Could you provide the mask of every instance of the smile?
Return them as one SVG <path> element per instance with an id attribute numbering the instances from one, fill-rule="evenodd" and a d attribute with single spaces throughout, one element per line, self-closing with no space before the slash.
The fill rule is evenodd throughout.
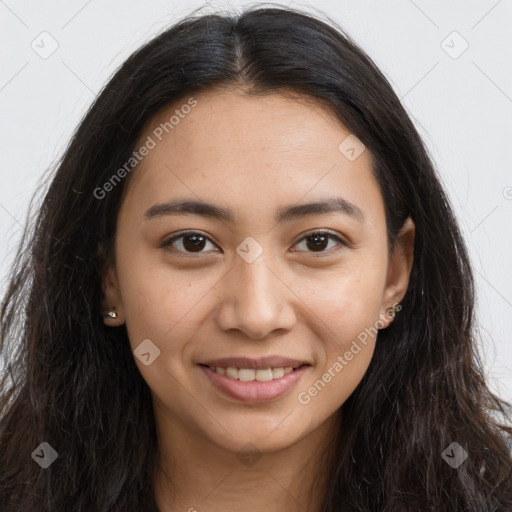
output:
<path id="1" fill-rule="evenodd" d="M 233 399 L 243 402 L 259 403 L 272 401 L 282 397 L 290 392 L 298 383 L 304 374 L 312 367 L 308 364 L 304 364 L 295 368 L 291 367 L 257 368 L 218 367 L 212 365 L 198 364 L 199 368 L 207 378 L 210 385 L 225 398 Z"/>
<path id="2" fill-rule="evenodd" d="M 296 368 L 290 367 L 281 367 L 262 369 L 239 368 L 229 367 L 226 368 L 220 367 L 209 366 L 210 370 L 214 371 L 221 375 L 225 375 L 232 379 L 236 379 L 243 382 L 257 381 L 261 382 L 265 382 L 282 378 L 285 375 L 289 374 Z"/>

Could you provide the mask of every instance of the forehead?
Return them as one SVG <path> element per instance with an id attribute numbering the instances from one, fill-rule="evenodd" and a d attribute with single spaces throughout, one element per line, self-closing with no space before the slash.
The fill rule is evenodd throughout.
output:
<path id="1" fill-rule="evenodd" d="M 374 207 L 375 213 L 382 212 L 383 206 L 379 188 L 371 170 L 371 156 L 366 148 L 356 159 L 349 159 L 343 151 L 345 140 L 351 141 L 351 132 L 325 107 L 311 98 L 292 93 L 255 95 L 218 89 L 194 94 L 162 109 L 147 124 L 139 140 L 138 147 L 151 138 L 153 146 L 137 166 L 129 186 L 130 192 L 155 203 L 178 197 L 216 199 L 236 210 L 249 204 L 275 209 L 276 204 L 298 202 L 303 198 L 309 201 L 335 193 L 359 204 L 362 209 Z"/>

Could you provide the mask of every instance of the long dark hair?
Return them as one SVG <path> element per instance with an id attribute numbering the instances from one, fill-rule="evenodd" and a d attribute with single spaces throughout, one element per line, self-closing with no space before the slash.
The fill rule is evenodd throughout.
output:
<path id="1" fill-rule="evenodd" d="M 97 192 L 129 159 L 146 123 L 164 106 L 214 86 L 246 89 L 251 95 L 293 90 L 322 102 L 367 146 L 384 199 L 389 247 L 408 215 L 416 224 L 414 263 L 402 310 L 390 327 L 380 331 L 371 365 L 355 391 L 340 408 L 344 425 L 333 448 L 333 466 L 327 469 L 328 489 L 321 512 L 480 511 L 512 511 L 512 460 L 506 440 L 512 435 L 509 406 L 488 389 L 475 345 L 474 284 L 468 254 L 453 213 L 422 140 L 389 83 L 370 58 L 336 24 L 290 8 L 257 6 L 236 14 L 191 14 L 134 52 L 108 82 L 79 125 L 58 165 L 34 222 L 22 241 L 1 311 L 1 350 L 5 366 L 0 392 L 0 509 L 5 512 L 54 511 L 157 511 L 153 489 L 158 453 L 150 391 L 135 365 L 125 327 L 105 328 L 101 316 L 101 275 L 113 247 L 117 215 L 129 175 L 100 199 Z M 51 466 L 43 470 L 33 459 L 35 450 L 45 441 L 59 454 Z M 454 469 L 441 454 L 455 441 L 469 457 Z"/>

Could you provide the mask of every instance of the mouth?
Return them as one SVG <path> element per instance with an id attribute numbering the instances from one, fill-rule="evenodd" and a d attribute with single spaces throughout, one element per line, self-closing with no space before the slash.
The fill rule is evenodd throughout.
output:
<path id="1" fill-rule="evenodd" d="M 312 365 L 307 362 L 285 358 L 274 357 L 255 360 L 243 358 L 234 358 L 204 362 L 198 365 L 213 387 L 225 397 L 239 401 L 255 403 L 273 401 L 287 394 L 293 388 Z"/>
<path id="2" fill-rule="evenodd" d="M 211 371 L 231 379 L 243 382 L 251 382 L 255 381 L 262 382 L 266 382 L 280 379 L 298 369 L 308 366 L 306 363 L 295 367 L 279 367 L 258 369 L 248 368 L 224 367 L 202 364 L 199 366 L 207 367 Z"/>

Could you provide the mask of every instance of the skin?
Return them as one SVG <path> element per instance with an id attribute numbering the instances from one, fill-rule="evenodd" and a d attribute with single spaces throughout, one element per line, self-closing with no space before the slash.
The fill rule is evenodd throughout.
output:
<path id="1" fill-rule="evenodd" d="M 133 172 L 118 217 L 115 260 L 104 275 L 105 308 L 115 308 L 118 318 L 105 318 L 107 326 L 126 324 L 132 351 L 147 338 L 159 348 L 160 354 L 148 367 L 135 357 L 139 370 L 152 392 L 161 464 L 155 484 L 155 495 L 161 512 L 239 510 L 249 506 L 254 511 L 315 511 L 320 505 L 326 477 L 326 454 L 343 420 L 335 413 L 362 380 L 373 354 L 376 336 L 369 336 L 366 344 L 307 404 L 299 403 L 298 394 L 307 390 L 345 354 L 360 333 L 373 326 L 385 328 L 394 318 L 385 312 L 405 295 L 413 261 L 414 223 L 408 218 L 389 260 L 383 199 L 372 171 L 369 149 L 351 162 L 337 147 L 351 133 L 329 111 L 308 97 L 286 95 L 249 96 L 242 91 L 213 89 L 194 95 L 197 105 L 154 147 Z M 197 364 L 208 359 L 241 356 L 256 358 L 268 355 L 280 355 L 308 361 L 312 364 L 293 389 L 273 402 L 245 403 L 225 396 L 215 389 Z M 274 217 L 277 208 L 339 195 L 358 206 L 364 214 L 363 221 L 341 212 L 311 215 L 276 224 Z M 179 198 L 200 199 L 235 211 L 234 223 L 188 214 L 158 216 L 148 219 L 143 215 L 153 205 Z M 196 231 L 209 239 L 193 253 L 183 237 L 168 248 L 159 245 L 182 230 Z M 327 229 L 350 244 L 345 246 L 333 239 L 317 250 L 304 237 L 307 231 Z M 250 264 L 235 251 L 247 236 L 253 237 L 264 252 Z M 141 143 L 187 99 L 159 112 L 145 128 Z M 255 459 L 242 458 L 251 445 Z"/>

